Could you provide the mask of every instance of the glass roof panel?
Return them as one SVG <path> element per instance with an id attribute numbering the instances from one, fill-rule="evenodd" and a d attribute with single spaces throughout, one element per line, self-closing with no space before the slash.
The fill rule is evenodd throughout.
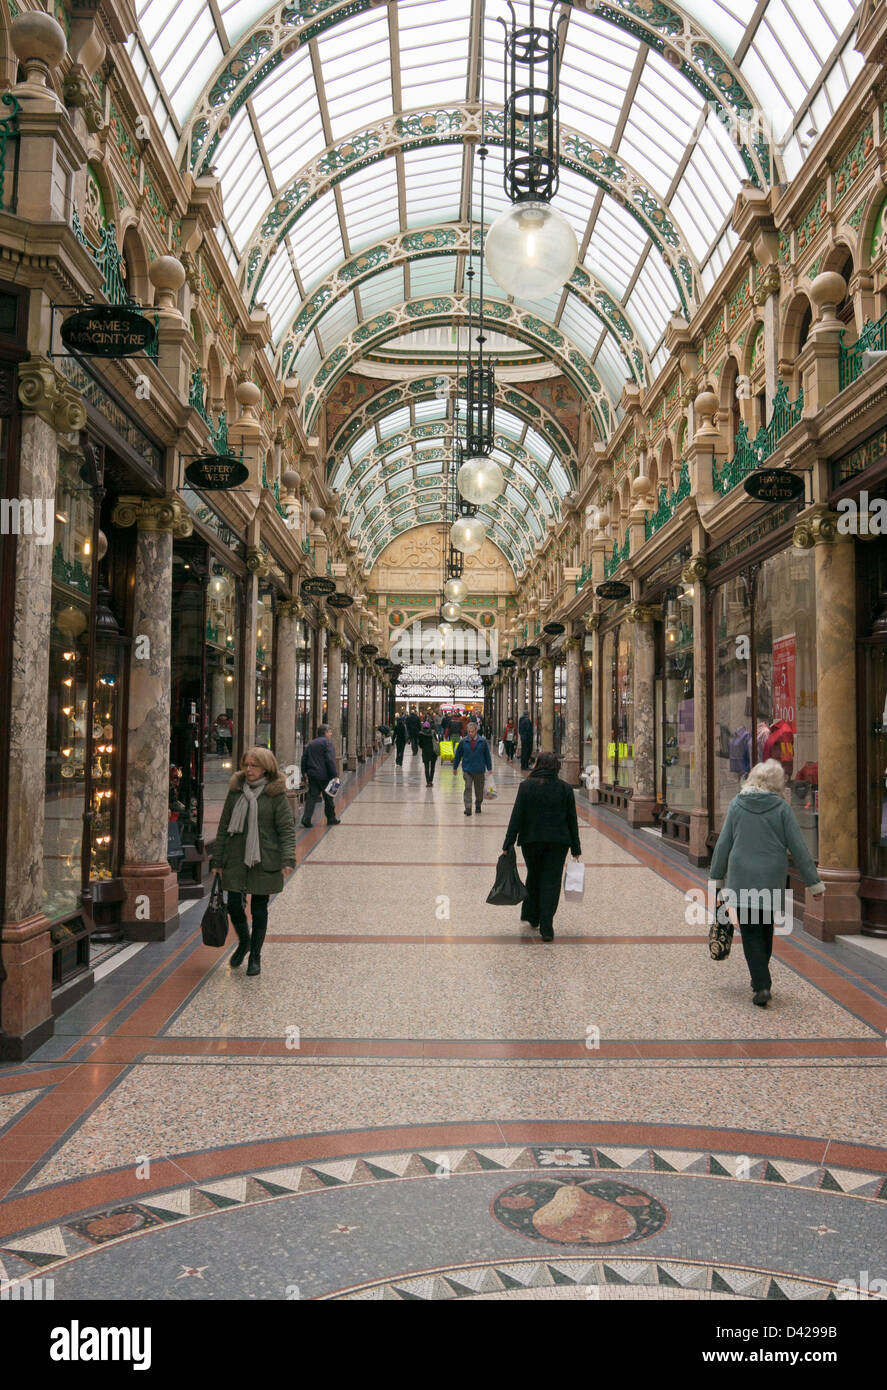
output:
<path id="1" fill-rule="evenodd" d="M 459 220 L 459 212 L 463 159 L 461 148 L 457 145 L 407 151 L 403 156 L 406 191 L 407 225 L 414 227 Z"/>
<path id="2" fill-rule="evenodd" d="M 454 256 L 439 256 L 410 262 L 409 270 L 411 297 L 419 297 L 430 296 L 441 293 L 452 293 L 454 289 L 457 260 Z"/>
<path id="3" fill-rule="evenodd" d="M 324 91 L 333 140 L 339 140 L 352 131 L 384 118 L 392 109 L 391 68 L 386 11 L 382 10 L 359 15 L 330 29 L 316 41 L 321 61 Z"/>
<path id="4" fill-rule="evenodd" d="M 599 349 L 593 359 L 595 368 L 599 373 L 613 400 L 618 400 L 625 384 L 631 378 L 625 358 L 616 345 L 616 341 L 612 335 L 602 329 L 599 341 Z"/>
<path id="5" fill-rule="evenodd" d="M 397 3 L 396 12 L 399 37 L 402 101 L 402 109 L 409 110 L 423 105 L 463 101 L 466 95 L 466 56 L 468 48 L 471 0 L 450 0 L 443 6 L 436 0 L 423 0 L 423 3 Z"/>
<path id="6" fill-rule="evenodd" d="M 406 406 L 384 417 L 378 427 L 380 438 L 385 439 L 389 438 L 394 434 L 409 428 L 410 423 L 409 410 Z"/>
<path id="7" fill-rule="evenodd" d="M 757 0 L 684 0 L 683 9 L 711 32 L 724 46 L 730 55 L 734 54 L 746 30 L 747 26 L 754 16 Z"/>
<path id="8" fill-rule="evenodd" d="M 310 294 L 317 282 L 345 258 L 335 204 L 332 197 L 322 198 L 308 210 L 297 225 L 297 235 L 293 238 L 296 248 L 296 262 L 305 293 Z"/>
<path id="9" fill-rule="evenodd" d="M 261 130 L 273 174 L 279 189 L 306 163 L 320 153 L 327 144 L 315 87 L 309 52 L 307 47 L 274 72 L 267 81 L 258 87 L 251 100 Z"/>
<path id="10" fill-rule="evenodd" d="M 396 232 L 400 226 L 396 166 L 394 160 L 383 160 L 341 182 L 340 187 L 351 251 L 355 252 Z"/>

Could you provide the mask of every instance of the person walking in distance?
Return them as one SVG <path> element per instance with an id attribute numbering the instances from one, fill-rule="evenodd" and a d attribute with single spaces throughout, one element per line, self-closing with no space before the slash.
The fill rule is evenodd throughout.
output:
<path id="1" fill-rule="evenodd" d="M 526 771 L 529 767 L 533 741 L 533 724 L 526 709 L 518 721 L 518 733 L 521 744 L 521 769 Z"/>
<path id="2" fill-rule="evenodd" d="M 266 932 L 269 896 L 282 891 L 284 883 L 293 871 L 296 863 L 294 820 L 286 794 L 286 784 L 274 755 L 268 748 L 252 747 L 245 752 L 241 761 L 241 770 L 232 776 L 213 847 L 210 869 L 221 871 L 222 889 L 227 893 L 227 909 L 240 941 L 228 964 L 237 969 L 249 952 L 248 976 L 259 975 L 261 968 L 260 955 Z M 245 912 L 247 894 L 250 898 L 251 932 Z"/>
<path id="3" fill-rule="evenodd" d="M 793 811 L 783 796 L 786 778 L 782 761 L 769 759 L 752 766 L 739 793 L 733 798 L 713 853 L 709 873 L 715 897 L 726 881 L 732 897 L 750 977 L 754 1004 L 765 1008 L 770 1001 L 772 983 L 769 968 L 772 948 L 775 917 L 785 917 L 788 854 L 811 893 L 817 897 L 826 891 Z"/>
<path id="4" fill-rule="evenodd" d="M 322 797 L 328 825 L 341 824 L 336 816 L 333 798 L 325 789 L 331 779 L 338 777 L 336 753 L 329 735 L 331 726 L 322 723 L 317 729 L 316 737 L 306 746 L 301 759 L 301 769 L 308 781 L 308 790 L 301 824 L 306 828 L 310 828 L 315 807 Z"/>
<path id="5" fill-rule="evenodd" d="M 476 814 L 482 813 L 485 779 L 485 773 L 492 770 L 491 753 L 486 739 L 479 735 L 476 721 L 472 718 L 468 723 L 467 733 L 460 741 L 455 750 L 453 769 L 455 774 L 461 763 L 463 774 L 465 815 L 469 817 L 472 813 L 472 791 L 474 795 Z"/>
<path id="6" fill-rule="evenodd" d="M 433 724 L 430 718 L 426 718 L 423 722 L 420 731 L 419 740 L 425 772 L 426 783 L 427 787 L 433 786 L 435 766 L 439 755 L 439 741 Z"/>
<path id="7" fill-rule="evenodd" d="M 421 728 L 421 720 L 418 712 L 414 710 L 410 710 L 407 714 L 406 719 L 406 726 L 413 754 L 418 753 L 418 739 Z"/>
<path id="8" fill-rule="evenodd" d="M 503 741 L 506 759 L 509 763 L 513 762 L 515 752 L 517 737 L 515 723 L 513 716 L 509 716 L 504 728 L 503 737 Z"/>
<path id="9" fill-rule="evenodd" d="M 396 754 L 396 766 L 402 766 L 405 746 L 407 741 L 407 729 L 403 713 L 397 717 L 394 733 L 394 739 Z"/>
<path id="10" fill-rule="evenodd" d="M 527 867 L 526 887 L 528 895 L 522 906 L 521 919 L 540 931 L 543 941 L 553 941 L 553 920 L 559 901 L 564 864 L 569 849 L 576 860 L 582 858 L 574 791 L 567 783 L 559 778 L 560 762 L 554 753 L 542 752 L 537 757 L 533 771 L 519 786 L 503 845 L 503 852 L 509 851 L 516 843 L 520 845 Z"/>

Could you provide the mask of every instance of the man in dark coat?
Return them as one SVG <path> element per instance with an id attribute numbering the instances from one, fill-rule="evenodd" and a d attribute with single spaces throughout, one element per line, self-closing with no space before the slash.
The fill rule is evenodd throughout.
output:
<path id="1" fill-rule="evenodd" d="M 581 846 L 573 787 L 558 777 L 560 762 L 554 753 L 543 752 L 539 755 L 533 773 L 519 786 L 503 845 L 503 852 L 508 852 L 517 842 L 521 847 L 528 871 L 526 885 L 528 895 L 523 904 L 521 918 L 539 931 L 543 940 L 553 941 L 553 920 L 560 896 L 561 880 L 568 849 L 576 860 L 581 858 Z"/>
<path id="2" fill-rule="evenodd" d="M 406 726 L 413 754 L 418 753 L 418 740 L 421 729 L 421 720 L 417 711 L 411 709 L 406 717 Z"/>
<path id="3" fill-rule="evenodd" d="M 337 825 L 341 822 L 336 816 L 333 797 L 324 790 L 331 779 L 339 777 L 335 749 L 329 736 L 330 725 L 319 725 L 315 738 L 305 747 L 301 761 L 301 771 L 308 781 L 308 791 L 301 823 L 306 828 L 310 827 L 316 804 L 322 797 L 328 825 Z"/>
<path id="4" fill-rule="evenodd" d="M 404 717 L 401 713 L 397 718 L 395 726 L 394 737 L 396 752 L 396 766 L 402 766 L 403 762 L 404 751 L 407 739 L 407 729 Z"/>
<path id="5" fill-rule="evenodd" d="M 518 732 L 521 744 L 521 769 L 528 771 L 533 741 L 533 724 L 525 710 L 518 723 Z"/>

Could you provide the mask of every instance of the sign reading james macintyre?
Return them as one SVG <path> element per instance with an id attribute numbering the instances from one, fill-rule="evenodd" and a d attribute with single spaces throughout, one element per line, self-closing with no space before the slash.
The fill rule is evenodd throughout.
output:
<path id="1" fill-rule="evenodd" d="M 229 490 L 238 486 L 248 478 L 249 470 L 242 460 L 230 455 L 211 454 L 196 458 L 185 468 L 185 478 L 191 486 L 207 491 Z"/>
<path id="2" fill-rule="evenodd" d="M 110 305 L 98 305 L 75 312 L 62 323 L 60 331 L 63 343 L 70 350 L 85 356 L 118 358 L 144 352 L 155 347 L 157 338 L 156 326 L 134 309 Z"/>

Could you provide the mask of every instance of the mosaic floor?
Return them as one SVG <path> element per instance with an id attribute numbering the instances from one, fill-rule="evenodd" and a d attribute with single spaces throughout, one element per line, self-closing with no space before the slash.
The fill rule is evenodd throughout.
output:
<path id="1" fill-rule="evenodd" d="M 686 922 L 684 891 L 705 881 L 685 861 L 601 810 L 580 810 L 587 891 L 582 904 L 561 904 L 550 946 L 518 921 L 518 911 L 485 904 L 520 772 L 497 762 L 498 798 L 469 820 L 462 815 L 461 781 L 445 766 L 427 791 L 420 760 L 407 753 L 402 770 L 388 757 L 362 769 L 341 794 L 342 826 L 299 831 L 299 869 L 273 907 L 260 978 L 229 970 L 227 956 L 200 944 L 198 904 L 172 939 L 128 955 L 57 1022 L 56 1036 L 26 1064 L 0 1070 L 0 1282 L 53 1281 L 55 1298 L 177 1300 L 218 1298 L 411 1300 L 478 1299 L 836 1300 L 851 1286 L 864 1299 L 887 1296 L 884 1230 L 887 1213 L 887 971 L 795 933 L 777 938 L 771 1008 L 754 1008 L 741 950 L 719 965 L 708 960 L 704 929 Z"/>

